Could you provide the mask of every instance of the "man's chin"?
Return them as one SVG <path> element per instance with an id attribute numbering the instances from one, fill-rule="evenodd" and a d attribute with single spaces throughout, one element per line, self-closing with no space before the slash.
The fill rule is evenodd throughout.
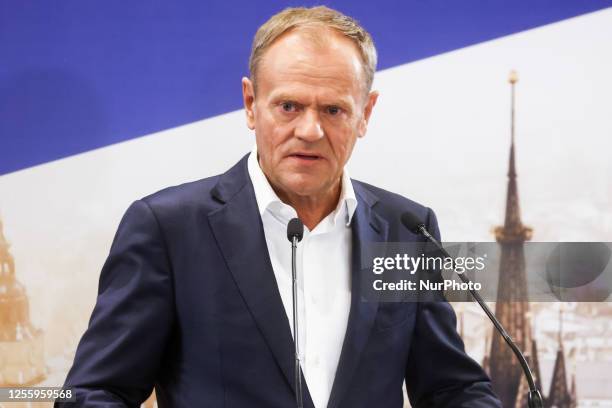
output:
<path id="1" fill-rule="evenodd" d="M 299 177 L 293 177 L 283 180 L 282 187 L 285 194 L 291 196 L 309 197 L 313 198 L 325 194 L 325 192 L 329 190 L 328 185 L 330 181 L 321 176 L 311 175 L 306 176 L 301 174 Z"/>
<path id="2" fill-rule="evenodd" d="M 288 185 L 285 189 L 286 193 L 296 196 L 307 197 L 311 197 L 320 194 L 322 188 L 320 185 L 318 186 L 299 184 L 297 185 Z"/>

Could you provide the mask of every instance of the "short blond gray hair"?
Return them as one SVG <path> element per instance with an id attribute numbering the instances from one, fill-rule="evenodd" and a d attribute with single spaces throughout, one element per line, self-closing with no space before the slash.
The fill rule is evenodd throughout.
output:
<path id="1" fill-rule="evenodd" d="M 260 26 L 255 35 L 249 61 L 249 68 L 252 82 L 256 84 L 257 69 L 266 50 L 283 34 L 293 29 L 308 27 L 323 27 L 332 29 L 352 40 L 357 47 L 361 56 L 363 69 L 365 75 L 366 85 L 365 89 L 370 92 L 377 63 L 377 53 L 371 36 L 356 20 L 337 11 L 324 6 L 318 6 L 310 8 L 301 7 L 287 8 L 271 17 L 267 22 Z"/>

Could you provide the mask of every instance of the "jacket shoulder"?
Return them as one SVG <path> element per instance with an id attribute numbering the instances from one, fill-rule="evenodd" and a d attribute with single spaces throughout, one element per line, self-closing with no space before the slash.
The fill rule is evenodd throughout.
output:
<path id="1" fill-rule="evenodd" d="M 146 196 L 141 199 L 156 213 L 173 214 L 179 214 L 189 210 L 200 209 L 205 210 L 207 209 L 212 210 L 218 207 L 218 204 L 211 194 L 211 192 L 219 180 L 220 175 L 213 176 L 190 182 L 168 187 Z"/>

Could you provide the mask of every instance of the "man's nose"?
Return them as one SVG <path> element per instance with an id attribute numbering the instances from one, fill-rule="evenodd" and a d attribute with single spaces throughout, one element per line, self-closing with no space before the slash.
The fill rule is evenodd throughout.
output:
<path id="1" fill-rule="evenodd" d="M 318 140 L 324 137 L 324 133 L 321 124 L 319 114 L 316 110 L 312 109 L 306 109 L 299 119 L 295 129 L 294 133 L 296 137 L 306 141 L 313 142 Z"/>

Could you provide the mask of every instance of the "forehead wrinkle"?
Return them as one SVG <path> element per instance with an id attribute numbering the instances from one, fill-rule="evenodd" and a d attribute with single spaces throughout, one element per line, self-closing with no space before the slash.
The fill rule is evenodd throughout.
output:
<path id="1" fill-rule="evenodd" d="M 321 65 L 312 64 L 306 61 L 299 61 L 290 65 L 282 69 L 278 70 L 273 81 L 277 85 L 274 87 L 293 88 L 305 87 L 310 89 L 312 93 L 321 94 L 325 95 L 331 93 L 337 95 L 328 95 L 332 99 L 345 99 L 347 96 L 352 98 L 352 93 L 359 90 L 360 83 L 355 77 L 354 72 L 347 74 L 343 69 L 337 69 L 336 65 L 329 65 L 329 69 L 321 69 Z M 357 89 L 353 88 L 357 85 Z"/>
<path id="2" fill-rule="evenodd" d="M 300 73 L 288 74 L 279 74 L 279 77 L 277 78 L 278 86 L 282 86 L 286 84 L 297 86 L 304 86 L 309 88 L 323 90 L 323 91 L 328 90 L 340 94 L 351 93 L 353 85 L 352 81 L 337 76 L 332 74 L 328 75 L 312 74 L 301 72 Z"/>
<path id="3" fill-rule="evenodd" d="M 279 60 L 271 61 L 269 58 L 267 63 L 261 64 L 273 71 L 277 77 L 291 75 L 295 75 L 315 79 L 329 80 L 335 82 L 345 82 L 350 83 L 358 80 L 355 70 L 355 65 L 350 63 L 338 64 L 329 62 L 325 55 L 319 55 L 314 58 L 312 54 L 308 55 L 301 53 L 297 53 L 289 62 L 282 64 L 286 61 Z"/>
<path id="4" fill-rule="evenodd" d="M 355 103 L 353 92 L 351 90 L 352 85 L 350 81 L 339 81 L 334 76 L 323 78 L 317 76 L 315 81 L 304 81 L 294 75 L 289 76 L 281 75 L 277 79 L 274 87 L 269 94 L 269 98 L 275 100 L 284 99 L 302 103 L 307 100 L 312 100 L 321 101 L 328 104 L 334 104 L 341 103 L 345 105 L 351 105 Z M 300 75 L 310 79 L 311 75 Z"/>

